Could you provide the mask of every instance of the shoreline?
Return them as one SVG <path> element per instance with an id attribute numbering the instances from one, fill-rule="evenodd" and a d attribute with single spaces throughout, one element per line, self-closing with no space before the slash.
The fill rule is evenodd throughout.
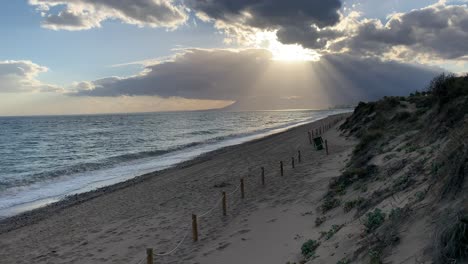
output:
<path id="1" fill-rule="evenodd" d="M 104 263 L 108 261 L 115 263 L 137 263 L 143 256 L 146 248 L 155 246 L 156 252 L 166 252 L 173 248 L 176 242 L 181 241 L 181 249 L 158 261 L 165 263 L 192 263 L 210 242 L 216 240 L 227 228 L 238 220 L 240 215 L 249 215 L 257 211 L 257 204 L 274 206 L 285 205 L 298 198 L 298 191 L 304 192 L 306 187 L 314 199 L 322 195 L 329 179 L 332 175 L 328 172 L 326 178 L 321 176 L 324 167 L 332 165 L 336 174 L 353 143 L 341 138 L 335 128 L 329 130 L 325 134 L 334 153 L 328 157 L 323 151 L 312 151 L 306 132 L 341 116 L 348 116 L 350 112 L 327 117 L 321 120 L 295 127 L 279 133 L 240 144 L 219 149 L 164 170 L 144 175 L 90 192 L 71 196 L 59 202 L 0 221 L 0 258 L 9 263 L 27 263 L 22 260 L 29 260 L 38 263 Z M 217 211 L 200 220 L 201 241 L 194 244 L 189 237 L 184 241 L 180 240 L 188 225 L 191 213 L 205 212 L 217 204 L 221 190 L 231 193 L 235 190 L 239 179 L 246 177 L 247 199 L 235 199 L 231 197 L 228 203 L 228 217 L 222 218 Z M 302 151 L 303 162 L 295 169 L 291 169 L 291 155 L 296 157 L 298 149 Z M 257 177 L 261 166 L 265 166 L 267 185 L 262 189 Z M 279 175 L 278 167 L 280 159 L 285 161 L 285 178 Z M 298 177 L 288 177 L 299 173 Z M 309 219 L 307 223 L 314 222 Z"/>
<path id="2" fill-rule="evenodd" d="M 54 202 L 1 219 L 0 220 L 0 234 L 34 223 L 48 217 L 52 214 L 73 206 L 102 196 L 103 195 L 136 185 L 144 182 L 150 178 L 159 177 L 163 174 L 174 171 L 201 163 L 212 158 L 218 154 L 228 151 L 233 151 L 240 146 L 252 144 L 263 141 L 282 134 L 287 133 L 292 130 L 297 129 L 331 118 L 348 115 L 351 113 L 342 113 L 333 115 L 303 124 L 291 127 L 283 131 L 248 141 L 238 144 L 222 147 L 218 149 L 204 153 L 188 160 L 181 162 L 164 169 L 151 172 L 144 174 L 113 184 L 101 187 L 94 190 L 68 195 L 58 201 Z"/>

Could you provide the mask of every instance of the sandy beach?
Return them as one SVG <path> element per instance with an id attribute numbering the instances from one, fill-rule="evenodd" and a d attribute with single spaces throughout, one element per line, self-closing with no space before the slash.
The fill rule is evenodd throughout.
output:
<path id="1" fill-rule="evenodd" d="M 255 141 L 219 150 L 167 170 L 142 176 L 136 179 L 88 193 L 72 197 L 62 202 L 5 220 L 0 223 L 0 263 L 138 263 L 145 258 L 146 248 L 154 248 L 155 253 L 164 253 L 173 249 L 185 237 L 176 251 L 167 256 L 155 256 L 155 263 L 277 263 L 296 262 L 300 260 L 300 246 L 312 236 L 317 236 L 314 221 L 318 215 L 317 209 L 332 177 L 338 176 L 356 142 L 338 135 L 337 124 L 322 135 L 329 143 L 330 154 L 326 155 L 325 151 L 314 151 L 308 140 L 307 132 L 342 116 L 334 116 Z M 191 213 L 199 215 L 199 242 L 193 243 L 191 233 Z M 220 199 L 222 191 L 226 191 L 228 204 L 227 216 L 222 216 Z M 245 177 L 245 199 L 241 199 L 237 188 L 241 177 Z M 260 185 L 261 166 L 265 167 L 265 186 Z M 279 161 L 284 161 L 284 177 L 280 176 Z M 296 167 L 291 169 L 291 157 L 296 157 Z M 297 150 L 301 150 L 302 162 L 298 163 Z M 334 222 L 328 221 L 327 226 Z"/>

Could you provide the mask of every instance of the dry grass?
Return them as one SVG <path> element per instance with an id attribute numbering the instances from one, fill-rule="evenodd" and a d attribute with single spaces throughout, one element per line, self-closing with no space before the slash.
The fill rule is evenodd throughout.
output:
<path id="1" fill-rule="evenodd" d="M 467 215 L 461 212 L 454 214 L 449 214 L 446 218 L 439 222 L 438 232 L 436 233 L 434 243 L 434 262 L 442 264 L 449 263 L 466 263 L 463 261 L 468 261 L 468 225 L 466 221 Z"/>

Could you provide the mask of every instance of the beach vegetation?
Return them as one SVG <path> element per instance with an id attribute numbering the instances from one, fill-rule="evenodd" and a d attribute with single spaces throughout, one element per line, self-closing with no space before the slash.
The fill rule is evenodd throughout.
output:
<path id="1" fill-rule="evenodd" d="M 380 251 L 376 250 L 370 250 L 369 252 L 370 264 L 381 264 L 383 263 L 381 257 L 382 253 Z"/>
<path id="2" fill-rule="evenodd" d="M 355 148 L 354 151 L 355 154 L 362 152 L 368 148 L 371 144 L 375 144 L 376 143 L 374 142 L 383 137 L 383 132 L 379 130 L 372 130 L 374 131 L 369 131 L 362 136 L 361 140 Z"/>
<path id="3" fill-rule="evenodd" d="M 406 111 L 402 112 L 398 112 L 397 115 L 396 113 L 393 119 L 397 121 L 403 121 L 411 117 L 411 113 L 410 113 Z"/>
<path id="4" fill-rule="evenodd" d="M 339 206 L 340 206 L 341 202 L 342 201 L 334 197 L 326 197 L 321 207 L 323 213 L 327 212 Z"/>
<path id="5" fill-rule="evenodd" d="M 460 78 L 457 77 L 453 74 L 447 74 L 443 73 L 432 80 L 427 88 L 428 92 L 432 95 L 439 105 L 442 106 L 455 98 L 462 96 L 468 95 L 468 75 Z"/>
<path id="6" fill-rule="evenodd" d="M 416 191 L 415 197 L 417 202 L 423 201 L 426 195 L 426 192 L 424 191 L 418 191 L 417 193 Z"/>
<path id="7" fill-rule="evenodd" d="M 347 212 L 351 211 L 354 208 L 361 205 L 363 202 L 364 204 L 365 199 L 361 197 L 358 198 L 350 201 L 345 202 L 345 203 L 343 207 L 344 211 Z"/>
<path id="8" fill-rule="evenodd" d="M 352 262 L 348 259 L 346 258 L 345 258 L 342 259 L 337 262 L 337 264 L 348 264 Z"/>
<path id="9" fill-rule="evenodd" d="M 311 240 L 306 241 L 301 247 L 301 252 L 305 259 L 309 259 L 315 256 L 315 250 L 319 247 L 320 243 L 318 241 L 310 239 Z"/>
<path id="10" fill-rule="evenodd" d="M 326 239 L 324 240 L 329 240 L 335 234 L 344 226 L 342 225 L 332 225 L 332 226 L 329 230 L 325 232 L 325 231 L 320 232 L 321 236 L 321 238 L 323 237 Z"/>
<path id="11" fill-rule="evenodd" d="M 410 186 L 411 182 L 409 175 L 402 175 L 393 181 L 393 189 L 396 191 L 401 191 L 405 189 Z"/>
<path id="12" fill-rule="evenodd" d="M 381 209 L 377 208 L 372 212 L 367 213 L 365 220 L 364 225 L 366 228 L 366 232 L 369 233 L 373 232 L 375 230 L 383 224 L 385 220 L 386 215 L 385 214 Z"/>
<path id="13" fill-rule="evenodd" d="M 449 212 L 446 217 L 439 222 L 439 228 L 436 234 L 434 244 L 434 263 L 465 263 L 468 259 L 468 214 L 461 212 L 455 214 Z"/>
<path id="14" fill-rule="evenodd" d="M 324 216 L 320 217 L 316 217 L 315 222 L 315 226 L 317 227 L 319 226 L 326 221 L 326 217 Z"/>
<path id="15" fill-rule="evenodd" d="M 402 216 L 402 212 L 403 212 L 402 208 L 398 207 L 396 208 L 392 208 L 391 212 L 390 210 L 389 219 L 392 220 L 397 220 Z"/>
<path id="16" fill-rule="evenodd" d="M 361 180 L 366 179 L 377 173 L 378 169 L 376 165 L 370 165 L 363 168 L 354 168 L 354 167 L 346 169 L 341 175 L 330 182 L 330 187 L 335 193 L 340 194 L 344 194 L 346 188 L 355 182 Z"/>

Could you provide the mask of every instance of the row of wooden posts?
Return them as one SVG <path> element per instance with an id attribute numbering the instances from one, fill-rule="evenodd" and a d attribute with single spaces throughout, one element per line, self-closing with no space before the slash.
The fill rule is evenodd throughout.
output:
<path id="1" fill-rule="evenodd" d="M 198 218 L 196 214 L 192 214 L 192 237 L 194 242 L 197 242 L 199 238 L 198 225 Z M 335 124 L 344 118 L 338 118 L 333 122 L 315 129 L 315 136 L 321 136 L 325 131 L 327 129 L 331 128 Z M 222 193 L 222 212 L 223 216 L 227 216 L 227 195 L 224 190 Z M 152 248 L 147 248 L 147 264 L 154 264 L 154 254 Z M 245 185 L 244 178 L 240 178 L 240 185 L 241 199 L 245 199 Z M 261 166 L 261 180 L 262 186 L 265 186 L 265 168 Z M 309 143 L 313 144 L 312 139 L 314 135 L 314 130 L 308 131 Z M 283 161 L 280 161 L 280 175 L 284 177 L 284 166 Z M 298 150 L 298 158 L 297 156 L 298 164 L 302 162 L 301 150 Z M 291 157 L 291 166 L 294 170 L 295 166 L 295 157 Z M 325 147 L 327 156 L 329 153 L 327 140 L 325 140 Z"/>

